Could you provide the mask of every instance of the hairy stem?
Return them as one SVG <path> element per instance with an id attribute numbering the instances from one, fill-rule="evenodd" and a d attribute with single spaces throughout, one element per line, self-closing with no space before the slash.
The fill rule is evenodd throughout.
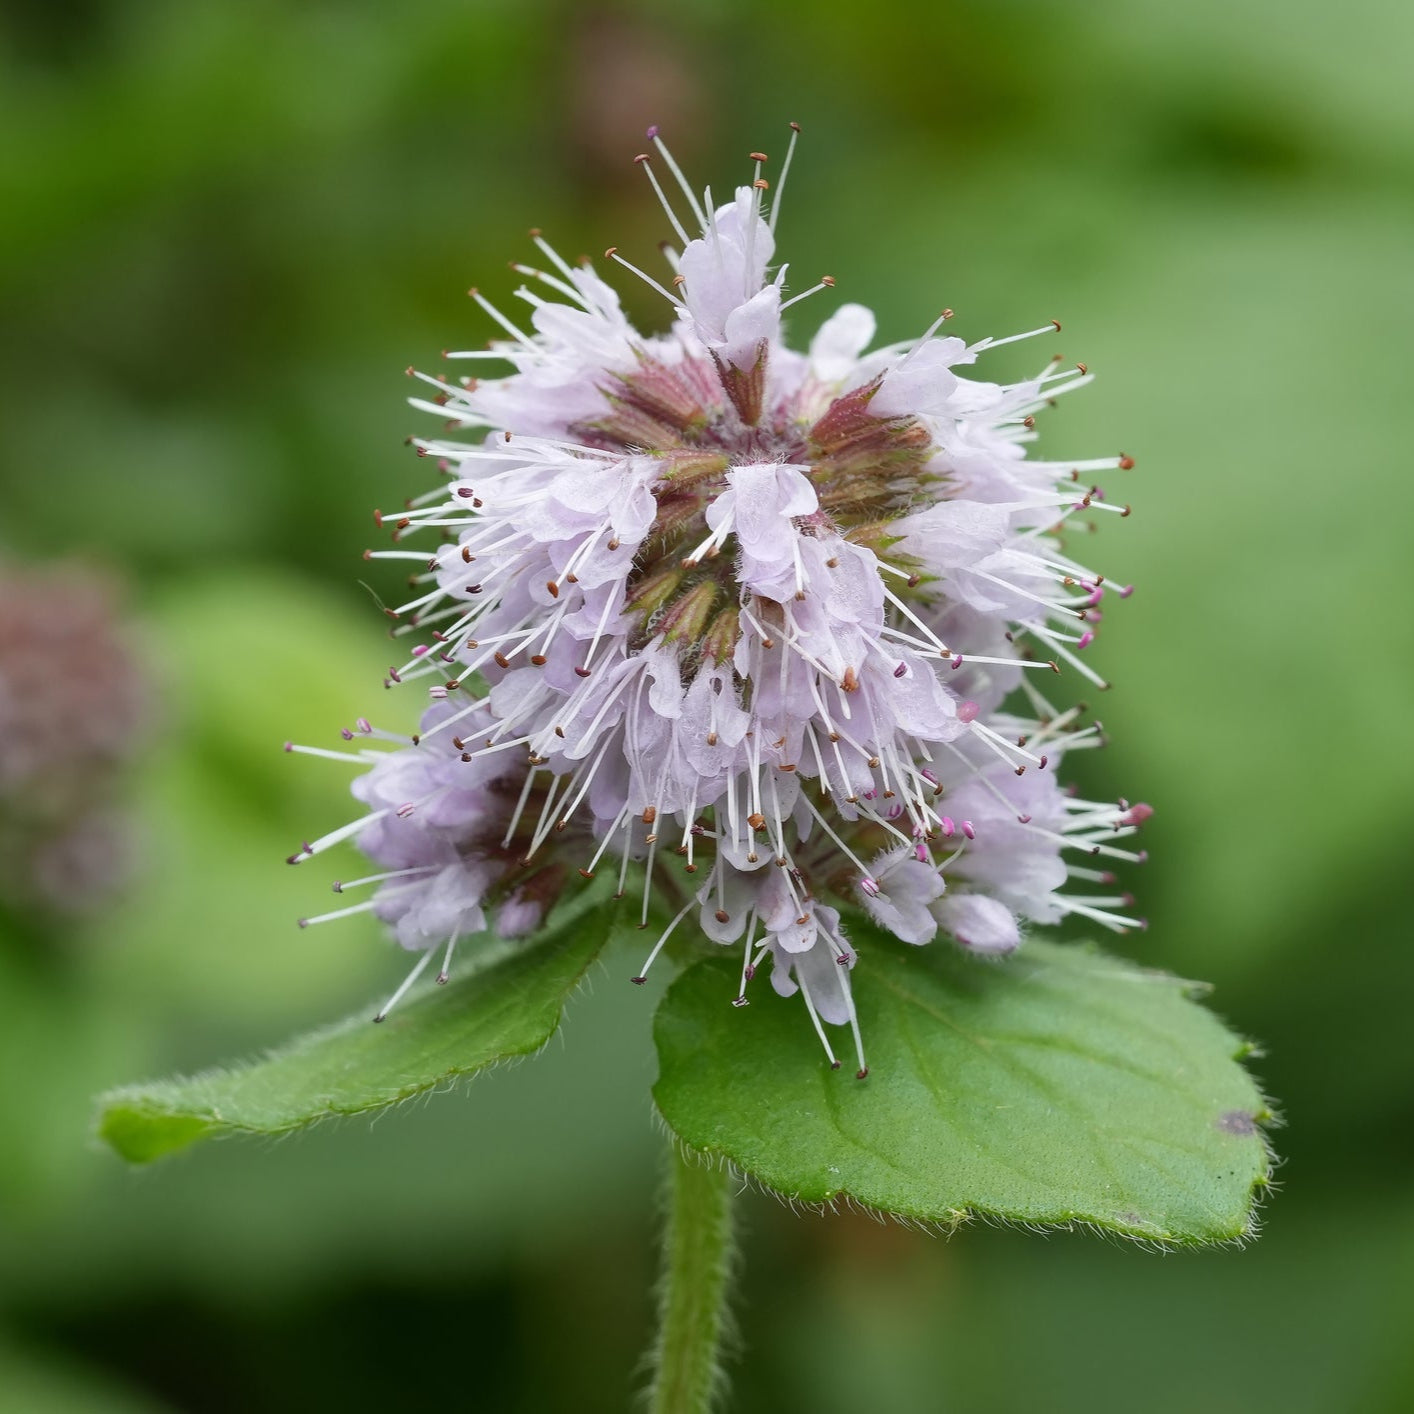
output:
<path id="1" fill-rule="evenodd" d="M 726 1386 L 720 1358 L 722 1342 L 728 1326 L 727 1297 L 734 1257 L 730 1171 L 682 1152 L 674 1140 L 671 1145 L 667 1224 L 665 1228 L 656 1343 L 653 1353 L 654 1375 L 649 1405 L 654 1414 L 706 1414 Z"/>

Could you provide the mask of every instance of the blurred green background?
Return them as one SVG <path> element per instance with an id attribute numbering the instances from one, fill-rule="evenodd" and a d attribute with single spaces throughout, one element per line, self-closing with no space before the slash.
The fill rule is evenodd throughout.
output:
<path id="1" fill-rule="evenodd" d="M 1146 962 L 1215 981 L 1217 1010 L 1269 1048 L 1259 1073 L 1284 1110 L 1282 1187 L 1250 1249 L 1165 1257 L 1075 1234 L 1041 1238 L 977 1226 L 946 1242 L 853 1218 L 803 1217 L 748 1195 L 740 1411 L 1400 1411 L 1414 1408 L 1414 1059 L 1407 1041 L 1414 959 L 1406 927 L 1414 761 L 1403 734 L 1414 685 L 1406 431 L 1414 303 L 1414 11 L 1383 0 L 1188 0 L 976 0 L 600 3 L 302 0 L 6 0 L 0 25 L 0 555 L 85 561 L 119 573 L 163 702 L 132 788 L 144 867 L 124 897 L 46 946 L 0 938 L 0 1407 L 22 1411 L 617 1410 L 628 1406 L 648 1328 L 659 1139 L 648 1109 L 650 1003 L 611 957 L 547 1054 L 428 1104 L 274 1145 L 216 1144 L 149 1172 L 128 1172 L 87 1137 L 91 1095 L 106 1085 L 244 1054 L 385 993 L 403 964 L 371 927 L 293 928 L 323 898 L 321 879 L 280 862 L 296 841 L 345 818 L 343 769 L 281 754 L 286 737 L 325 743 L 357 713 L 383 708 L 384 623 L 360 585 L 371 512 L 423 489 L 401 369 L 488 337 L 465 286 L 507 294 L 535 223 L 571 254 L 615 244 L 651 254 L 660 218 L 631 159 L 655 120 L 697 177 L 725 191 L 752 148 L 781 149 L 788 118 L 806 129 L 780 234 L 795 271 L 877 307 L 888 339 L 916 332 L 946 303 L 969 338 L 1064 320 L 1059 348 L 1100 375 L 1044 423 L 1050 450 L 1136 455 L 1121 491 L 1137 513 L 1102 534 L 1097 562 L 1140 589 L 1101 639 L 1113 748 L 1086 765 L 1089 786 L 1156 804 L 1140 891 L 1153 928 L 1121 945 Z M 996 355 L 984 372 L 1011 377 L 1038 362 L 1033 344 Z"/>

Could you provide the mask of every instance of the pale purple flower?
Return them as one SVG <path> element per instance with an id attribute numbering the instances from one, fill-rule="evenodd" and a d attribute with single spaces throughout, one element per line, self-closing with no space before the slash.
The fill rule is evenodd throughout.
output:
<path id="1" fill-rule="evenodd" d="M 691 915 L 704 939 L 742 950 L 737 1005 L 768 955 L 775 991 L 801 996 L 833 1060 L 825 1024 L 850 1024 L 866 1070 L 848 979 L 856 959 L 839 906 L 861 909 L 901 941 L 924 945 L 941 929 L 974 953 L 1002 954 L 1019 946 L 1024 926 L 1078 913 L 1112 928 L 1129 926 L 1125 895 L 1065 893 L 1068 879 L 1109 881 L 1087 858 L 1137 858 L 1120 845 L 1148 808 L 1076 801 L 1059 790 L 1053 772 L 1064 750 L 1097 744 L 1098 731 L 1048 703 L 1035 679 L 1068 666 L 1100 684 L 1085 658 L 1110 586 L 1066 551 L 1057 534 L 1074 514 L 1119 511 L 1088 478 L 1129 460 L 1043 461 L 1027 456 L 1037 413 L 1090 376 L 1055 363 L 1016 385 L 971 377 L 977 358 L 1006 339 L 969 343 L 939 333 L 948 311 L 917 339 L 872 351 L 874 315 L 853 303 L 834 311 L 802 354 L 786 346 L 784 314 L 832 278 L 787 298 L 786 266 L 774 263 L 782 181 L 768 207 L 763 166 L 723 204 L 691 188 L 654 130 L 640 159 L 675 236 L 661 281 L 611 249 L 606 255 L 664 298 L 669 333 L 645 336 L 628 324 L 615 293 L 585 265 L 570 266 L 535 232 L 543 267 L 519 265 L 528 326 L 472 293 L 497 330 L 489 347 L 448 355 L 491 365 L 491 378 L 422 377 L 436 397 L 413 402 L 477 439 L 414 439 L 448 480 L 388 522 L 400 547 L 368 555 L 415 562 L 414 593 L 389 613 L 417 643 L 388 681 L 429 680 L 436 701 L 417 739 L 374 761 L 355 789 L 371 813 L 295 856 L 352 836 L 386 871 L 369 906 L 425 957 L 476 932 L 528 932 L 568 877 L 615 869 L 620 894 L 634 887 L 645 927 L 660 899 L 671 915 L 639 976 Z"/>
<path id="2" fill-rule="evenodd" d="M 121 597 L 117 584 L 75 563 L 40 567 L 0 565 L 0 903 L 51 914 L 78 913 L 102 903 L 128 875 L 133 827 L 120 805 L 125 773 L 151 729 L 154 694 L 127 627 L 115 608 Z"/>

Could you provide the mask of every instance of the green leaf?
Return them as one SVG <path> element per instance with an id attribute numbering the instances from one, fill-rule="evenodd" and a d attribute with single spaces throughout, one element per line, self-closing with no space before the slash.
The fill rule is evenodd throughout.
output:
<path id="1" fill-rule="evenodd" d="M 886 938 L 860 921 L 851 927 L 861 947 L 852 982 L 870 1065 L 867 1079 L 827 1067 L 800 1001 L 785 1003 L 763 989 L 749 1008 L 734 1009 L 738 964 L 725 958 L 702 962 L 674 981 L 654 1023 L 660 1066 L 654 1099 L 667 1122 L 689 1146 L 726 1157 L 758 1181 L 794 1199 L 825 1204 L 844 1199 L 912 1219 L 955 1225 L 974 1215 L 1040 1225 L 1085 1224 L 1160 1244 L 1192 1244 L 1236 1239 L 1251 1233 L 1254 1194 L 1267 1181 L 1271 1162 L 1258 1126 L 1272 1116 L 1238 1057 L 1251 1050 L 1193 999 L 1194 986 L 1084 948 L 1031 941 L 1018 956 L 1002 964 L 975 959 L 946 944 L 915 949 Z"/>
<path id="2" fill-rule="evenodd" d="M 557 1030 L 565 1002 L 605 944 L 613 927 L 610 906 L 602 902 L 602 890 L 584 891 L 534 942 L 514 945 L 498 959 L 404 999 L 380 1026 L 370 1024 L 374 1006 L 249 1064 L 112 1091 L 100 1100 L 98 1134 L 125 1158 L 136 1163 L 149 1162 L 208 1136 L 232 1132 L 277 1136 L 329 1117 L 376 1111 L 509 1058 L 538 1050 Z M 467 939 L 463 950 L 494 945 L 490 939 Z"/>

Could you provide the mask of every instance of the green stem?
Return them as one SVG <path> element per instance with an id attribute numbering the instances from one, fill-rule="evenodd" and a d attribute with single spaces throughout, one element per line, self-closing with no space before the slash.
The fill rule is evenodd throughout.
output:
<path id="1" fill-rule="evenodd" d="M 730 1171 L 694 1155 L 687 1155 L 671 1140 L 669 1207 L 664 1239 L 663 1268 L 659 1294 L 658 1333 L 653 1356 L 654 1377 L 649 1406 L 654 1414 L 707 1414 L 725 1385 L 719 1354 L 728 1325 L 727 1296 L 734 1256 Z"/>

